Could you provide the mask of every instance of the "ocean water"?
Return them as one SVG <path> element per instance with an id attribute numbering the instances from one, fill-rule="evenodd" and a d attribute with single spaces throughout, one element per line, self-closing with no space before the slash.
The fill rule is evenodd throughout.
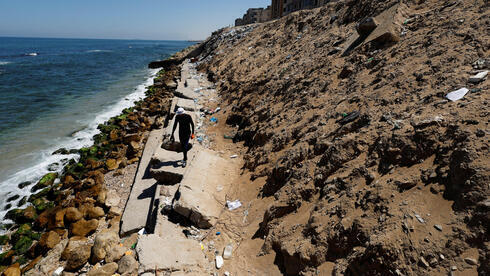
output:
<path id="1" fill-rule="evenodd" d="M 97 133 L 97 125 L 118 114 L 126 107 L 132 106 L 134 102 L 144 97 L 145 87 L 153 83 L 153 78 L 158 70 L 147 69 L 148 62 L 163 59 L 194 43 L 182 41 L 103 40 L 77 39 L 0 38 L 0 218 L 8 211 L 6 200 L 16 194 L 23 196 L 29 195 L 31 186 L 44 174 L 50 170 L 60 170 L 69 158 L 76 158 L 76 155 L 52 155 L 52 152 L 60 148 L 75 149 L 90 145 L 92 136 Z M 30 180 L 32 184 L 22 189 L 17 184 Z M 16 207 L 18 200 L 10 202 L 12 208 Z"/>

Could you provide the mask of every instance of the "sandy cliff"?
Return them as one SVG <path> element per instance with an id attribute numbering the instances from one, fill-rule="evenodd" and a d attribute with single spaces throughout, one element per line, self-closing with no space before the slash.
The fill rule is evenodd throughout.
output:
<path id="1" fill-rule="evenodd" d="M 488 68 L 489 37 L 488 33 L 489 11 L 487 1 L 340 1 L 312 11 L 300 11 L 273 22 L 217 31 L 203 44 L 199 68 L 210 75 L 224 101 L 227 123 L 238 128 L 233 141 L 243 142 L 247 150 L 244 169 L 251 173 L 250 188 L 259 187 L 256 199 L 273 203 L 262 209 L 263 215 L 254 237 L 263 239 L 262 254 L 276 253 L 276 263 L 285 275 L 319 273 L 328 263 L 337 275 L 446 275 L 450 273 L 461 275 L 489 274 L 488 210 L 489 206 L 488 109 L 488 80 L 470 84 L 469 76 Z M 444 97 L 450 92 L 464 87 L 470 90 L 462 99 L 453 102 Z"/>

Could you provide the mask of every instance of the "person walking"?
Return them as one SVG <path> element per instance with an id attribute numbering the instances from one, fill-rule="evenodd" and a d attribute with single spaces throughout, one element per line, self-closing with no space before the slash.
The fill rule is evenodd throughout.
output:
<path id="1" fill-rule="evenodd" d="M 194 134 L 194 124 L 192 118 L 189 114 L 186 114 L 184 109 L 180 107 L 177 111 L 175 120 L 172 131 L 171 140 L 172 142 L 175 141 L 174 135 L 177 125 L 179 125 L 179 140 L 182 148 L 184 159 L 183 157 L 182 166 L 186 168 L 187 156 L 187 152 L 189 148 L 189 140 Z M 192 127 L 192 132 L 191 130 Z"/>

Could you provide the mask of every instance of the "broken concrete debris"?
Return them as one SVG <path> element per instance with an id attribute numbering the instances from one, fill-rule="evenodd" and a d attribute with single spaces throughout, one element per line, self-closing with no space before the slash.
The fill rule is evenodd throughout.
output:
<path id="1" fill-rule="evenodd" d="M 475 75 L 470 77 L 469 80 L 470 83 L 478 83 L 484 80 L 488 74 L 488 71 L 484 71 L 480 72 Z"/>
<path id="2" fill-rule="evenodd" d="M 462 88 L 451 92 L 446 95 L 446 98 L 452 101 L 456 101 L 462 99 L 469 91 L 470 90 L 466 88 Z"/>

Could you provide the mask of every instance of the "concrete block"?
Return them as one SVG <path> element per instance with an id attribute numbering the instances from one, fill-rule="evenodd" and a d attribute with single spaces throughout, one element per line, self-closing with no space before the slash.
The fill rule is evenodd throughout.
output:
<path id="1" fill-rule="evenodd" d="M 129 234 L 134 233 L 147 226 L 147 224 L 155 191 L 157 181 L 149 176 L 148 168 L 149 168 L 151 158 L 154 152 L 161 144 L 163 134 L 163 130 L 152 130 L 145 145 L 142 157 L 140 161 L 132 188 L 121 219 L 121 228 L 120 232 L 121 236 L 129 235 Z"/>
<path id="2" fill-rule="evenodd" d="M 200 228 L 211 228 L 216 222 L 224 208 L 225 200 L 225 189 L 222 187 L 229 187 L 232 183 L 224 183 L 223 179 L 231 179 L 230 177 L 233 173 L 233 165 L 228 161 L 218 156 L 215 152 L 208 150 L 200 150 L 197 154 L 194 160 L 189 164 L 188 171 L 181 182 L 179 190 L 180 197 L 174 203 L 174 210 L 178 213 L 188 218 Z M 217 188 L 221 185 L 221 189 Z"/>
<path id="3" fill-rule="evenodd" d="M 180 236 L 164 238 L 154 234 L 149 235 L 142 235 L 139 237 L 136 249 L 140 265 L 139 270 L 139 274 L 142 274 L 146 272 L 163 271 L 171 272 L 173 274 L 177 272 L 184 272 L 203 273 L 200 275 L 205 275 L 205 268 L 207 264 L 204 254 L 200 248 L 199 242 L 195 240 L 184 238 Z"/>
<path id="4" fill-rule="evenodd" d="M 173 151 L 169 151 L 158 147 L 152 157 L 151 162 L 150 172 L 151 176 L 161 183 L 165 183 L 167 185 L 173 185 L 179 183 L 182 179 L 188 167 L 183 168 L 182 164 L 183 154 Z M 197 150 L 192 148 L 188 153 L 188 162 L 191 162 L 193 160 Z"/>

